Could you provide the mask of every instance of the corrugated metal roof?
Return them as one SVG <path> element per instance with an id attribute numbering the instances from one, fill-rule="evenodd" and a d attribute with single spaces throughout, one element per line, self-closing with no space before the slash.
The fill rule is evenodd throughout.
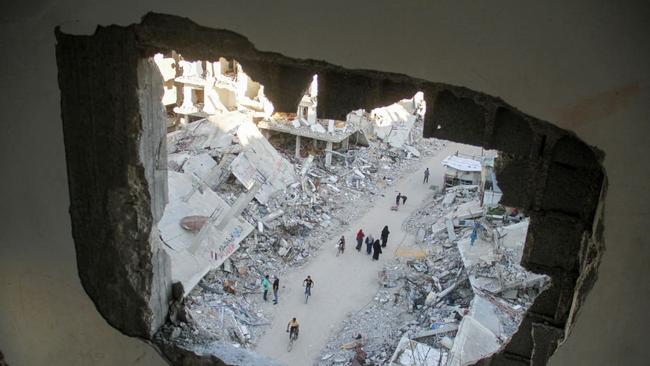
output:
<path id="1" fill-rule="evenodd" d="M 481 162 L 472 159 L 464 158 L 454 155 L 450 155 L 444 159 L 441 163 L 444 166 L 452 168 L 457 170 L 469 172 L 481 172 Z"/>

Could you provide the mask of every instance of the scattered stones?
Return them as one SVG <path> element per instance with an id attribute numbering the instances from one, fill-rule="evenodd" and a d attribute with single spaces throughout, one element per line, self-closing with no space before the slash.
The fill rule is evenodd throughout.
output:
<path id="1" fill-rule="evenodd" d="M 367 355 L 365 360 L 377 365 L 445 364 L 469 357 L 484 357 L 495 351 L 514 334 L 524 314 L 535 298 L 548 285 L 548 278 L 527 272 L 519 266 L 528 220 L 519 216 L 517 221 L 504 219 L 502 215 L 486 214 L 478 204 L 478 186 L 456 186 L 436 194 L 404 222 L 404 229 L 417 236 L 415 244 L 426 255 L 422 257 L 399 257 L 379 271 L 378 278 L 379 287 L 373 301 L 348 317 L 331 338 L 319 363 L 323 366 L 337 365 L 333 360 L 346 358 L 348 364 L 360 364 L 350 346 L 358 333 L 366 335 L 365 342 L 359 345 Z M 481 347 L 479 352 L 467 339 L 484 339 L 486 347 Z M 481 324 L 486 333 L 477 338 L 476 328 L 466 324 Z M 470 245 L 470 235 L 475 228 L 480 231 L 474 244 Z M 507 224 L 522 220 L 514 225 Z"/>

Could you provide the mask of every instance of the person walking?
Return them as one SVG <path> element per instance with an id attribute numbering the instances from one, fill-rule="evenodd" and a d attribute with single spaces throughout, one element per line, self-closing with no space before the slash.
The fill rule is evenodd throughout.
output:
<path id="1" fill-rule="evenodd" d="M 371 254 L 374 241 L 374 239 L 372 235 L 371 234 L 367 236 L 365 241 L 366 245 L 366 249 L 367 255 L 369 255 Z"/>
<path id="2" fill-rule="evenodd" d="M 429 177 L 429 175 L 430 173 L 428 168 L 426 168 L 424 172 L 424 177 L 423 184 L 426 183 L 428 183 Z"/>
<path id="3" fill-rule="evenodd" d="M 374 241 L 373 246 L 373 253 L 372 260 L 378 260 L 379 258 L 379 254 L 381 254 L 382 253 L 380 241 L 379 239 L 378 239 Z"/>
<path id="4" fill-rule="evenodd" d="M 337 256 L 344 253 L 345 245 L 345 239 L 342 235 L 337 244 Z"/>
<path id="5" fill-rule="evenodd" d="M 402 197 L 400 192 L 398 192 L 398 195 L 396 197 L 396 202 L 395 200 L 396 206 L 399 206 L 400 201 L 401 197 Z"/>
<path id="6" fill-rule="evenodd" d="M 362 229 L 359 229 L 356 236 L 357 244 L 357 245 L 355 248 L 356 250 L 360 252 L 363 242 L 363 240 L 365 236 L 365 234 Z"/>
<path id="7" fill-rule="evenodd" d="M 269 280 L 269 275 L 265 275 L 265 276 L 262 280 L 262 285 L 264 290 L 263 295 L 263 299 L 264 301 L 268 301 L 267 297 L 269 289 L 271 285 L 271 284 Z"/>
<path id="8" fill-rule="evenodd" d="M 478 232 L 480 225 L 478 221 L 475 221 L 473 227 L 472 232 L 470 236 L 471 242 L 470 241 L 470 246 L 473 246 L 478 237 Z"/>
<path id="9" fill-rule="evenodd" d="M 382 247 L 386 247 L 389 233 L 390 233 L 388 227 L 389 226 L 384 226 L 384 227 L 381 233 L 381 245 Z"/>
<path id="10" fill-rule="evenodd" d="M 401 196 L 402 200 L 402 203 L 404 206 L 407 199 L 407 196 L 405 195 L 403 195 Z"/>
<path id="11" fill-rule="evenodd" d="M 279 279 L 276 275 L 275 277 L 272 286 L 273 291 L 274 301 L 273 300 L 274 305 L 278 303 L 278 299 L 279 283 Z"/>

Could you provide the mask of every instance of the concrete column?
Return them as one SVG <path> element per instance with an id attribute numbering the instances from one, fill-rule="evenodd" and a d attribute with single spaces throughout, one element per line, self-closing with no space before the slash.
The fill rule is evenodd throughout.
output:
<path id="1" fill-rule="evenodd" d="M 300 158 L 301 140 L 301 136 L 296 136 L 296 140 L 295 155 L 296 158 Z"/>
<path id="2" fill-rule="evenodd" d="M 333 143 L 330 141 L 327 142 L 326 151 L 325 166 L 329 167 L 330 166 L 331 166 L 332 155 Z"/>
<path id="3" fill-rule="evenodd" d="M 189 123 L 189 116 L 185 114 L 182 114 L 180 118 L 180 124 L 183 128 L 184 127 Z"/>
<path id="4" fill-rule="evenodd" d="M 346 151 L 348 150 L 349 146 L 349 137 L 347 137 L 341 142 L 342 146 L 342 149 Z"/>
<path id="5" fill-rule="evenodd" d="M 194 107 L 194 97 L 191 86 L 184 85 L 183 88 L 183 102 L 181 108 L 185 110 L 192 110 Z"/>

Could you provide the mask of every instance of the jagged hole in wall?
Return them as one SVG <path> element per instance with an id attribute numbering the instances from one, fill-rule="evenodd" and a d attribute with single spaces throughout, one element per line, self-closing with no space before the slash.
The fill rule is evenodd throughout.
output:
<path id="1" fill-rule="evenodd" d="M 450 365 L 546 362 L 573 323 L 576 312 L 594 280 L 602 249 L 601 222 L 604 173 L 599 161 L 603 155 L 568 132 L 517 111 L 498 99 L 466 89 L 382 72 L 348 70 L 322 62 L 298 60 L 255 50 L 248 40 L 234 33 L 200 27 L 188 20 L 150 13 L 136 26 L 100 28 L 93 37 L 75 37 L 57 32 L 57 55 L 70 186 L 73 229 L 82 284 L 108 322 L 126 334 L 152 340 L 173 364 L 271 364 L 275 362 L 251 351 L 267 329 L 271 313 L 261 305 L 261 279 L 331 255 L 331 247 L 346 230 L 346 256 L 357 255 L 355 219 L 383 209 L 386 217 L 404 210 L 416 207 L 407 217 L 391 222 L 390 249 L 395 252 L 379 266 L 369 262 L 378 284 L 362 317 L 350 317 L 334 328 L 332 336 L 317 356 L 323 365 L 343 362 Z M 411 199 L 394 197 L 415 174 L 418 186 L 403 194 Z M 382 242 L 380 222 L 376 228 L 361 228 Z M 401 232 L 407 239 L 398 245 L 394 239 Z M 424 168 L 429 168 L 428 182 L 424 182 Z"/>

